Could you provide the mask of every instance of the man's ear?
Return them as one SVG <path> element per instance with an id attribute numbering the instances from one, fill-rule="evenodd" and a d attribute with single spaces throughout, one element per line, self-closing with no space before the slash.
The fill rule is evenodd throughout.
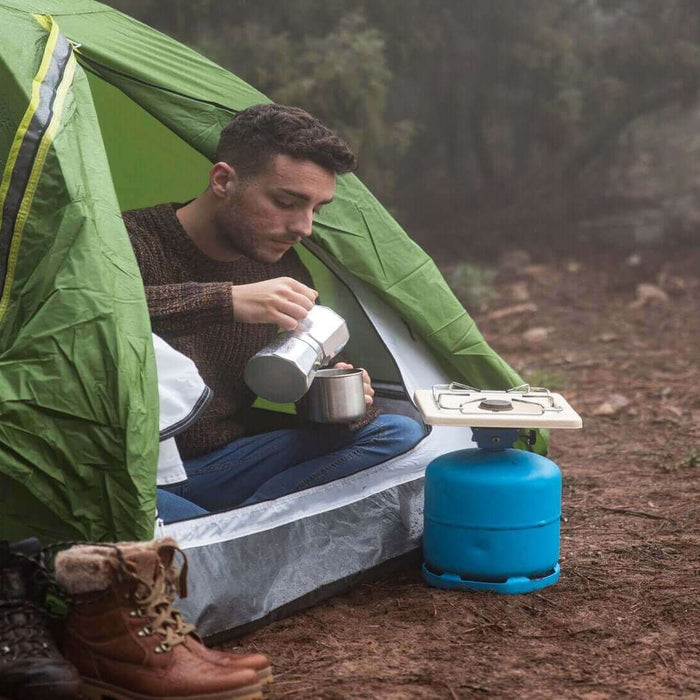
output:
<path id="1" fill-rule="evenodd" d="M 211 189 L 215 196 L 222 198 L 226 197 L 235 187 L 237 183 L 237 176 L 234 168 L 230 165 L 224 162 L 216 162 L 209 171 L 209 184 Z"/>

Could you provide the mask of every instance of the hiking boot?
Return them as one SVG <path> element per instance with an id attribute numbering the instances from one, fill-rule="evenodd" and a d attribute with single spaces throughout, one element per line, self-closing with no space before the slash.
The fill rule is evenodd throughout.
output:
<path id="1" fill-rule="evenodd" d="M 9 700 L 45 700 L 76 697 L 80 688 L 80 679 L 76 669 L 61 656 L 49 630 L 49 619 L 44 603 L 49 581 L 49 574 L 42 560 L 41 545 L 35 537 L 14 543 L 0 540 L 0 695 Z"/>
<path id="2" fill-rule="evenodd" d="M 83 695 L 91 700 L 154 700 L 164 698 L 175 700 L 252 700 L 262 698 L 261 685 L 253 669 L 214 663 L 199 652 L 201 645 L 193 635 L 194 630 L 173 606 L 164 563 L 178 547 L 173 539 L 167 538 L 151 542 L 110 545 L 79 545 L 58 554 L 56 558 L 56 580 L 68 592 L 74 604 L 66 622 L 63 653 L 78 669 L 83 678 Z M 178 586 L 186 596 L 186 563 Z"/>
<path id="3" fill-rule="evenodd" d="M 273 678 L 271 663 L 268 657 L 261 653 L 244 653 L 211 649 L 205 646 L 193 626 L 183 621 L 183 625 L 187 627 L 187 633 L 191 639 L 191 649 L 202 658 L 215 664 L 233 668 L 248 668 L 255 671 L 262 686 L 272 682 Z M 166 587 L 170 599 L 173 603 L 177 596 L 186 597 L 186 569 L 179 570 L 175 561 L 175 552 L 179 551 L 173 540 L 162 540 L 159 549 L 159 555 L 165 571 Z M 173 608 L 174 615 L 181 616 L 180 612 Z"/>

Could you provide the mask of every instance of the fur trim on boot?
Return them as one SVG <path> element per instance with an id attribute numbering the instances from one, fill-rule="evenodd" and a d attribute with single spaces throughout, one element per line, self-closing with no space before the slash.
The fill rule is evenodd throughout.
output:
<path id="1" fill-rule="evenodd" d="M 143 577 L 152 580 L 155 574 L 154 565 L 157 560 L 153 555 L 163 548 L 178 549 L 177 543 L 171 536 L 145 542 L 125 542 L 113 544 L 76 545 L 67 550 L 58 553 L 55 562 L 57 583 L 71 595 L 78 595 L 107 590 L 114 582 L 115 572 L 119 571 L 122 561 L 127 560 L 138 568 L 140 563 L 149 570 L 134 572 Z M 176 579 L 176 571 L 169 573 Z"/>

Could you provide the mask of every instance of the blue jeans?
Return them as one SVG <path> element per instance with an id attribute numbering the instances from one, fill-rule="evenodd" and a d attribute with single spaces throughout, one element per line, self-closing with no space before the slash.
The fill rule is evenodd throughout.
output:
<path id="1" fill-rule="evenodd" d="M 158 515 L 167 523 L 207 513 L 276 498 L 289 493 L 332 481 L 376 465 L 408 450 L 424 436 L 423 429 L 416 421 L 401 415 L 381 415 L 368 425 L 354 432 L 343 426 L 308 426 L 301 428 L 280 430 L 238 439 L 214 452 L 183 462 L 188 478 L 184 483 L 158 488 Z"/>

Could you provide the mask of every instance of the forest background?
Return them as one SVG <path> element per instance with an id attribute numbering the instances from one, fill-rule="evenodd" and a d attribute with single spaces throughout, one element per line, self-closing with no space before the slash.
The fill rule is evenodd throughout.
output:
<path id="1" fill-rule="evenodd" d="M 487 265 L 507 247 L 566 249 L 575 244 L 608 245 L 636 248 L 646 245 L 700 242 L 700 113 L 700 4 L 693 0 L 345 0 L 133 0 L 112 0 L 109 4 L 186 43 L 238 75 L 277 102 L 302 106 L 338 131 L 353 146 L 361 161 L 358 175 L 406 229 L 434 257 L 448 261 L 456 254 Z"/>

